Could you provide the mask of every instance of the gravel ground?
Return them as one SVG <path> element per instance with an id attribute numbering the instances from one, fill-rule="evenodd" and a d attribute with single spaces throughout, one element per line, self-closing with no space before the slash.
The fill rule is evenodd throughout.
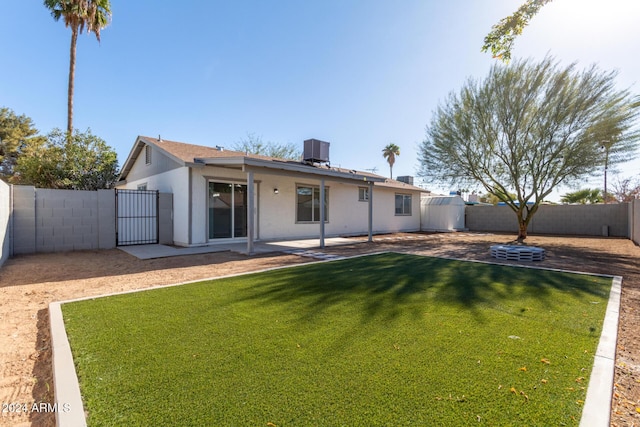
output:
<path id="1" fill-rule="evenodd" d="M 53 402 L 50 338 L 48 308 L 50 302 L 206 278 L 314 261 L 308 258 L 278 253 L 251 257 L 225 252 L 141 261 L 119 250 L 111 250 L 19 256 L 9 260 L 0 270 L 0 323 L 3 332 L 0 336 L 0 403 L 25 403 L 30 410 L 33 402 Z M 527 244 L 546 248 L 547 259 L 533 265 L 545 267 L 623 276 L 622 293 L 611 426 L 640 426 L 640 248 L 628 240 L 611 238 L 580 238 L 564 236 L 529 236 Z M 327 248 L 325 253 L 347 256 L 380 251 L 399 251 L 427 255 L 487 261 L 496 261 L 489 256 L 489 245 L 512 242 L 514 235 L 466 233 L 436 234 L 403 233 L 375 237 L 375 242 Z M 30 412 L 21 414 L 0 414 L 0 426 L 47 426 L 55 424 L 55 415 L 49 412 Z"/>

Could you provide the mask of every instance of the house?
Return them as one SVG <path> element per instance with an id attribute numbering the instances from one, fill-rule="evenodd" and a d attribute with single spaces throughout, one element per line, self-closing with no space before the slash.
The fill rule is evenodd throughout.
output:
<path id="1" fill-rule="evenodd" d="M 322 247 L 325 237 L 369 234 L 420 230 L 420 194 L 426 191 L 415 186 L 369 173 L 333 167 L 328 164 L 328 143 L 310 139 L 304 144 L 321 144 L 324 159 L 308 158 L 304 161 L 292 161 L 228 150 L 220 146 L 210 147 L 165 140 L 158 138 L 139 136 L 123 166 L 116 188 L 157 190 L 173 194 L 173 239 L 177 246 L 195 246 L 223 242 L 247 242 L 247 250 L 251 254 L 254 240 L 278 240 L 319 238 Z"/>

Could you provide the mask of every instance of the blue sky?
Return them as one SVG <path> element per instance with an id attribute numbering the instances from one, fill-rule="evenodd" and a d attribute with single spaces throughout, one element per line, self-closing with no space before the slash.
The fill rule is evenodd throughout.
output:
<path id="1" fill-rule="evenodd" d="M 388 176 L 388 167 L 380 152 L 391 141 L 400 146 L 401 152 L 394 167 L 394 175 L 416 175 L 417 147 L 436 107 L 451 90 L 457 91 L 468 77 L 483 78 L 495 60 L 480 51 L 484 37 L 494 23 L 515 10 L 523 0 L 274 0 L 270 1 L 160 0 L 112 0 L 113 20 L 103 32 L 101 45 L 93 35 L 82 35 L 78 41 L 74 127 L 91 130 L 115 149 L 122 166 L 137 135 L 148 135 L 197 144 L 231 146 L 251 132 L 269 142 L 302 144 L 303 139 L 316 138 L 331 142 L 331 164 L 360 170 L 377 168 L 377 173 Z M 555 0 L 544 8 L 516 42 L 513 57 L 543 58 L 548 52 L 566 64 L 575 61 L 585 67 L 596 62 L 603 70 L 619 70 L 618 85 L 640 94 L 640 25 L 640 2 L 635 0 Z M 0 7 L 0 38 L 3 42 L 3 63 L 0 69 L 0 104 L 32 118 L 41 133 L 66 126 L 66 102 L 70 33 L 62 22 L 55 22 L 40 0 L 4 2 Z M 640 159 L 622 166 L 621 176 L 640 174 Z M 599 177 L 586 185 L 601 185 Z"/>

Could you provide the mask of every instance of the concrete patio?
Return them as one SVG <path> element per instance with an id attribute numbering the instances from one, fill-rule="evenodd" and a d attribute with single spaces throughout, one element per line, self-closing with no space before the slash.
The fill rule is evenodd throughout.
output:
<path id="1" fill-rule="evenodd" d="M 181 247 L 157 244 L 125 246 L 123 246 L 117 248 L 141 260 L 160 258 L 199 254 L 211 253 L 229 251 L 243 254 L 247 254 L 247 243 L 230 243 L 228 244 L 213 244 L 205 246 L 191 247 Z M 261 254 L 277 252 L 286 252 L 302 254 L 306 251 L 320 249 L 319 239 L 314 239 L 281 241 L 272 241 L 254 242 L 254 254 Z M 367 242 L 367 236 L 347 238 L 342 237 L 330 238 L 325 239 L 325 247 L 332 247 Z"/>

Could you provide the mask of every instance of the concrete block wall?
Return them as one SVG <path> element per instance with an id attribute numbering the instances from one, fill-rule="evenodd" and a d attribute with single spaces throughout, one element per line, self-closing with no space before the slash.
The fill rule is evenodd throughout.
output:
<path id="1" fill-rule="evenodd" d="M 640 199 L 634 199 L 629 205 L 629 214 L 630 232 L 631 238 L 636 244 L 640 245 Z"/>
<path id="2" fill-rule="evenodd" d="M 0 267 L 11 255 L 11 251 L 12 247 L 11 242 L 11 187 L 0 179 L 0 260 Z"/>
<path id="3" fill-rule="evenodd" d="M 0 265 L 7 258 L 15 254 L 101 249 L 116 248 L 116 225 L 115 190 L 86 191 L 49 189 L 37 189 L 31 186 L 9 186 L 0 180 L 0 241 L 3 249 Z M 159 193 L 159 240 L 161 244 L 173 244 L 173 196 L 169 193 Z"/>
<path id="4" fill-rule="evenodd" d="M 95 249 L 98 247 L 97 230 L 97 192 L 87 191 L 36 189 L 36 252 L 50 252 Z"/>
<path id="5" fill-rule="evenodd" d="M 85 191 L 67 190 L 39 189 L 29 186 L 13 186 L 13 254 L 25 254 L 39 252 L 51 252 L 96 249 L 109 249 L 115 247 L 115 199 L 114 190 Z"/>
<path id="6" fill-rule="evenodd" d="M 97 222 L 98 244 L 98 249 L 110 249 L 116 247 L 116 235 L 115 230 L 116 226 L 115 207 L 115 190 L 97 190 Z"/>
<path id="7" fill-rule="evenodd" d="M 36 218 L 35 187 L 31 186 L 13 186 L 12 229 L 13 237 L 12 241 L 13 245 L 13 255 L 35 253 L 36 251 Z"/>
<path id="8" fill-rule="evenodd" d="M 629 208 L 627 203 L 622 204 L 570 205 L 541 205 L 528 227 L 528 233 L 597 236 L 604 236 L 603 226 L 607 226 L 608 236 L 629 238 Z M 518 232 L 518 226 L 515 213 L 508 206 L 467 206 L 465 211 L 466 217 L 466 227 L 472 231 L 505 232 Z"/>

